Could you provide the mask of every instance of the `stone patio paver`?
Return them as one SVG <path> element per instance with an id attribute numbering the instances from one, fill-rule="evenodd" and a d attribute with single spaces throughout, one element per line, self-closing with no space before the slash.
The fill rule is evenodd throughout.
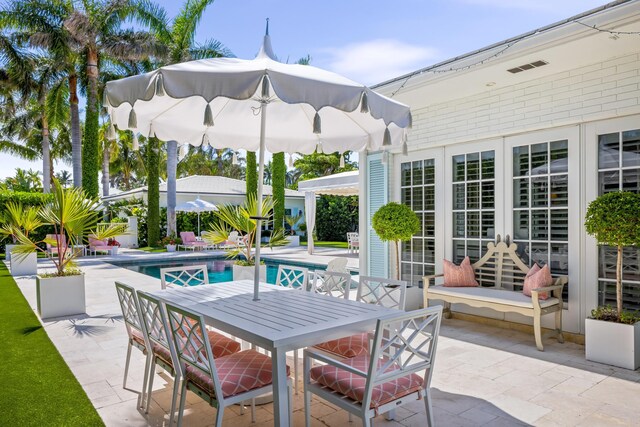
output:
<path id="1" fill-rule="evenodd" d="M 578 426 L 607 425 L 639 425 L 640 391 L 640 371 L 634 372 L 585 361 L 583 346 L 572 343 L 559 344 L 553 339 L 545 340 L 545 352 L 538 352 L 530 334 L 453 319 L 443 321 L 432 385 L 433 402 L 436 425 L 451 426 L 503 425 Z M 171 396 L 172 380 L 164 374 L 156 376 L 150 413 L 146 415 L 137 406 L 142 380 L 144 361 L 142 354 L 134 348 L 127 388 L 122 388 L 127 338 L 113 283 L 116 279 L 141 289 L 152 290 L 159 288 L 159 280 L 102 262 L 107 258 L 83 259 L 81 263 L 86 276 L 87 316 L 43 322 L 45 329 L 108 426 L 167 426 Z M 388 421 L 381 416 L 376 418 L 377 426 L 425 426 L 426 418 L 423 401 L 415 401 L 396 411 L 396 420 Z M 238 407 L 227 408 L 223 425 L 260 427 L 273 425 L 273 410 L 270 404 L 257 409 L 257 423 L 251 424 L 249 408 L 242 416 Z M 314 398 L 311 412 L 314 426 L 343 426 L 348 424 L 347 414 L 328 403 Z M 190 392 L 185 415 L 185 426 L 207 426 L 213 424 L 216 411 Z M 35 279 L 31 277 L 17 278 L 17 283 L 31 305 L 35 308 Z M 294 425 L 305 425 L 302 394 L 294 397 Z M 279 254 L 310 262 L 303 250 L 286 249 Z M 314 262 L 325 262 L 334 255 L 328 250 L 328 256 L 314 255 Z M 130 257 L 147 259 L 145 255 L 134 253 Z M 173 258 L 174 254 L 159 254 Z"/>

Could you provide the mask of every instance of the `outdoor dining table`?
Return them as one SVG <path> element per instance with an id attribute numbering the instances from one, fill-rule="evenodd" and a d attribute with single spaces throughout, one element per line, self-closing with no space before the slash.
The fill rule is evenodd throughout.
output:
<path id="1" fill-rule="evenodd" d="M 329 340 L 373 330 L 377 318 L 397 311 L 384 307 L 272 285 L 260 282 L 260 300 L 253 301 L 253 280 L 240 280 L 236 281 L 189 287 L 172 288 L 151 292 L 157 297 L 166 302 L 182 306 L 200 314 L 204 317 L 206 324 L 270 351 L 272 360 L 274 400 L 274 426 L 289 426 L 289 404 L 287 392 L 286 352 L 302 348 Z"/>

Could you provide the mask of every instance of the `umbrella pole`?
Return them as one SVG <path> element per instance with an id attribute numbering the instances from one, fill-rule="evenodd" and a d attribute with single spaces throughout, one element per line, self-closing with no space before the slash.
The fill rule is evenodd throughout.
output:
<path id="1" fill-rule="evenodd" d="M 256 218 L 255 247 L 255 260 L 254 283 L 254 301 L 259 301 L 260 265 L 260 254 L 261 232 L 262 203 L 263 189 L 265 139 L 266 115 L 267 102 L 261 102 L 261 119 L 260 138 L 259 161 L 258 183 L 256 204 L 257 208 Z"/>
<path id="2" fill-rule="evenodd" d="M 200 213 L 198 210 L 197 214 L 198 228 L 198 235 L 199 237 L 201 233 L 200 222 Z"/>

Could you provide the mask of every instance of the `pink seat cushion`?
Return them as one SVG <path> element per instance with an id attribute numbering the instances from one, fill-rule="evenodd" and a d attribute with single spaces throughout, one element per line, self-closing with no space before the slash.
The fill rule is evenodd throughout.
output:
<path id="1" fill-rule="evenodd" d="M 219 358 L 215 360 L 215 364 L 224 397 L 229 397 L 271 384 L 272 382 L 272 365 L 271 358 L 254 350 L 246 350 Z M 188 365 L 186 369 L 186 379 L 204 392 L 215 400 L 215 392 L 213 382 L 210 376 L 204 373 L 198 369 Z M 290 373 L 290 369 L 287 365 L 287 377 Z"/>
<path id="2" fill-rule="evenodd" d="M 352 358 L 365 353 L 368 351 L 369 338 L 367 333 L 362 333 L 325 342 L 314 346 L 314 347 L 341 357 L 348 358 Z"/>
<path id="3" fill-rule="evenodd" d="M 362 402 L 364 398 L 365 388 L 367 379 L 366 376 L 360 376 L 330 365 L 323 365 L 315 367 L 310 370 L 310 378 L 316 382 L 350 398 L 355 401 Z M 412 393 L 422 390 L 423 384 L 423 377 L 413 373 L 406 376 L 375 386 L 372 391 L 371 408 L 376 408 L 397 399 Z M 369 355 L 362 355 L 353 358 L 344 360 L 343 363 L 366 373 L 369 367 Z M 385 360 L 381 359 L 377 362 L 379 367 L 383 364 Z M 398 368 L 391 367 L 387 373 Z"/>
<path id="4" fill-rule="evenodd" d="M 479 285 L 475 278 L 475 274 L 469 258 L 467 255 L 459 266 L 447 260 L 443 260 L 444 274 L 444 287 L 478 287 Z"/>
<path id="5" fill-rule="evenodd" d="M 135 329 L 131 328 L 131 340 L 135 342 L 141 346 L 146 348 L 146 344 L 144 340 L 144 338 L 141 332 Z"/>
<path id="6" fill-rule="evenodd" d="M 240 352 L 241 348 L 241 344 L 233 339 L 219 333 L 212 331 L 208 331 L 208 335 L 212 350 L 213 355 L 215 359 L 229 355 Z"/>
<path id="7" fill-rule="evenodd" d="M 523 289 L 523 294 L 530 297 L 532 296 L 531 290 L 533 289 L 546 287 L 553 285 L 553 280 L 547 263 L 541 269 L 536 262 L 525 277 Z M 539 292 L 538 295 L 539 299 L 546 300 L 550 296 L 545 292 Z"/>

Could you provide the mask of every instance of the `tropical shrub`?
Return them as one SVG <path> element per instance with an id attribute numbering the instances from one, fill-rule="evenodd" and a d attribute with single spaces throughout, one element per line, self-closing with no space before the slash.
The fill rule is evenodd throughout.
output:
<path id="1" fill-rule="evenodd" d="M 358 196 L 323 196 L 318 199 L 316 207 L 316 234 L 319 241 L 346 241 L 346 233 L 358 230 L 359 218 Z"/>
<path id="2" fill-rule="evenodd" d="M 599 245 L 606 245 L 616 247 L 617 251 L 616 276 L 616 300 L 617 304 L 616 311 L 616 321 L 621 323 L 623 315 L 622 280 L 622 268 L 623 248 L 629 246 L 635 246 L 640 244 L 640 194 L 629 192 L 612 192 L 601 195 L 591 202 L 588 207 L 585 219 L 585 230 L 596 239 Z M 603 316 L 603 320 L 608 320 L 607 316 Z M 598 315 L 597 309 L 593 314 Z"/>
<path id="3" fill-rule="evenodd" d="M 211 226 L 210 230 L 202 232 L 203 240 L 211 244 L 221 244 L 227 242 L 229 235 L 233 230 L 239 232 L 239 239 L 228 252 L 228 257 L 236 257 L 241 256 L 240 263 L 243 265 L 255 265 L 255 261 L 253 251 L 253 247 L 255 243 L 257 225 L 256 220 L 251 218 L 256 215 L 258 205 L 255 197 L 249 197 L 243 206 L 229 205 L 219 206 L 217 211 L 213 212 L 217 220 Z M 269 247 L 284 245 L 288 243 L 281 230 L 275 230 L 270 234 Z M 269 197 L 263 199 L 261 207 L 262 212 L 270 212 L 273 208 L 273 199 Z M 266 220 L 262 223 L 268 226 L 271 221 Z"/>
<path id="4" fill-rule="evenodd" d="M 22 257 L 37 251 L 47 253 L 43 247 L 47 244 L 60 248 L 51 258 L 56 268 L 56 276 L 64 276 L 69 274 L 68 268 L 75 272 L 75 259 L 80 254 L 71 248 L 81 243 L 83 235 L 86 239 L 90 235 L 94 235 L 98 239 L 112 239 L 116 236 L 126 233 L 127 227 L 113 223 L 106 227 L 97 227 L 97 223 L 100 212 L 98 198 L 88 198 L 81 188 L 64 188 L 54 179 L 53 188 L 53 201 L 39 209 L 38 215 L 42 223 L 54 226 L 56 238 L 46 238 L 39 241 L 31 238 L 21 230 L 17 228 L 12 229 L 13 234 L 17 237 L 18 245 L 12 252 L 12 256 Z"/>
<path id="5" fill-rule="evenodd" d="M 246 192 L 247 198 L 253 197 L 257 197 L 257 184 L 258 180 L 257 173 L 257 168 L 256 153 L 248 150 L 246 158 Z"/>
<path id="6" fill-rule="evenodd" d="M 288 226 L 288 230 L 290 235 L 294 235 L 296 234 L 295 230 L 298 225 L 303 218 L 303 214 L 299 212 L 299 214 L 294 216 L 290 215 L 285 216 L 285 221 Z"/>
<path id="7" fill-rule="evenodd" d="M 396 257 L 396 278 L 399 278 L 400 265 L 399 248 L 400 241 L 406 241 L 411 239 L 420 229 L 420 222 L 416 214 L 407 205 L 391 202 L 378 209 L 372 219 L 372 227 L 381 240 L 394 242 Z"/>
<path id="8" fill-rule="evenodd" d="M 160 180 L 159 174 L 160 170 L 159 159 L 159 140 L 155 138 L 149 138 L 148 143 L 146 164 L 147 172 L 148 203 L 147 208 L 147 230 L 146 241 L 149 246 L 157 246 L 160 242 L 161 231 L 160 226 L 159 186 Z"/>
<path id="9" fill-rule="evenodd" d="M 30 207 L 40 208 L 47 203 L 53 200 L 53 194 L 45 194 L 38 192 L 31 193 L 25 192 L 0 191 L 0 218 L 5 217 L 7 207 L 13 204 L 19 204 L 23 206 L 23 209 Z M 53 227 L 46 225 L 44 225 L 31 231 L 30 236 L 35 239 L 42 240 L 48 234 L 53 233 Z M 6 244 L 12 240 L 11 237 L 5 234 L 0 236 L 0 252 L 4 252 Z"/>
<path id="10" fill-rule="evenodd" d="M 283 229 L 285 222 L 285 181 L 286 171 L 285 154 L 281 152 L 273 154 L 272 165 L 273 169 L 272 174 L 272 182 L 274 206 L 273 213 L 273 222 L 274 230 L 278 230 Z"/>

